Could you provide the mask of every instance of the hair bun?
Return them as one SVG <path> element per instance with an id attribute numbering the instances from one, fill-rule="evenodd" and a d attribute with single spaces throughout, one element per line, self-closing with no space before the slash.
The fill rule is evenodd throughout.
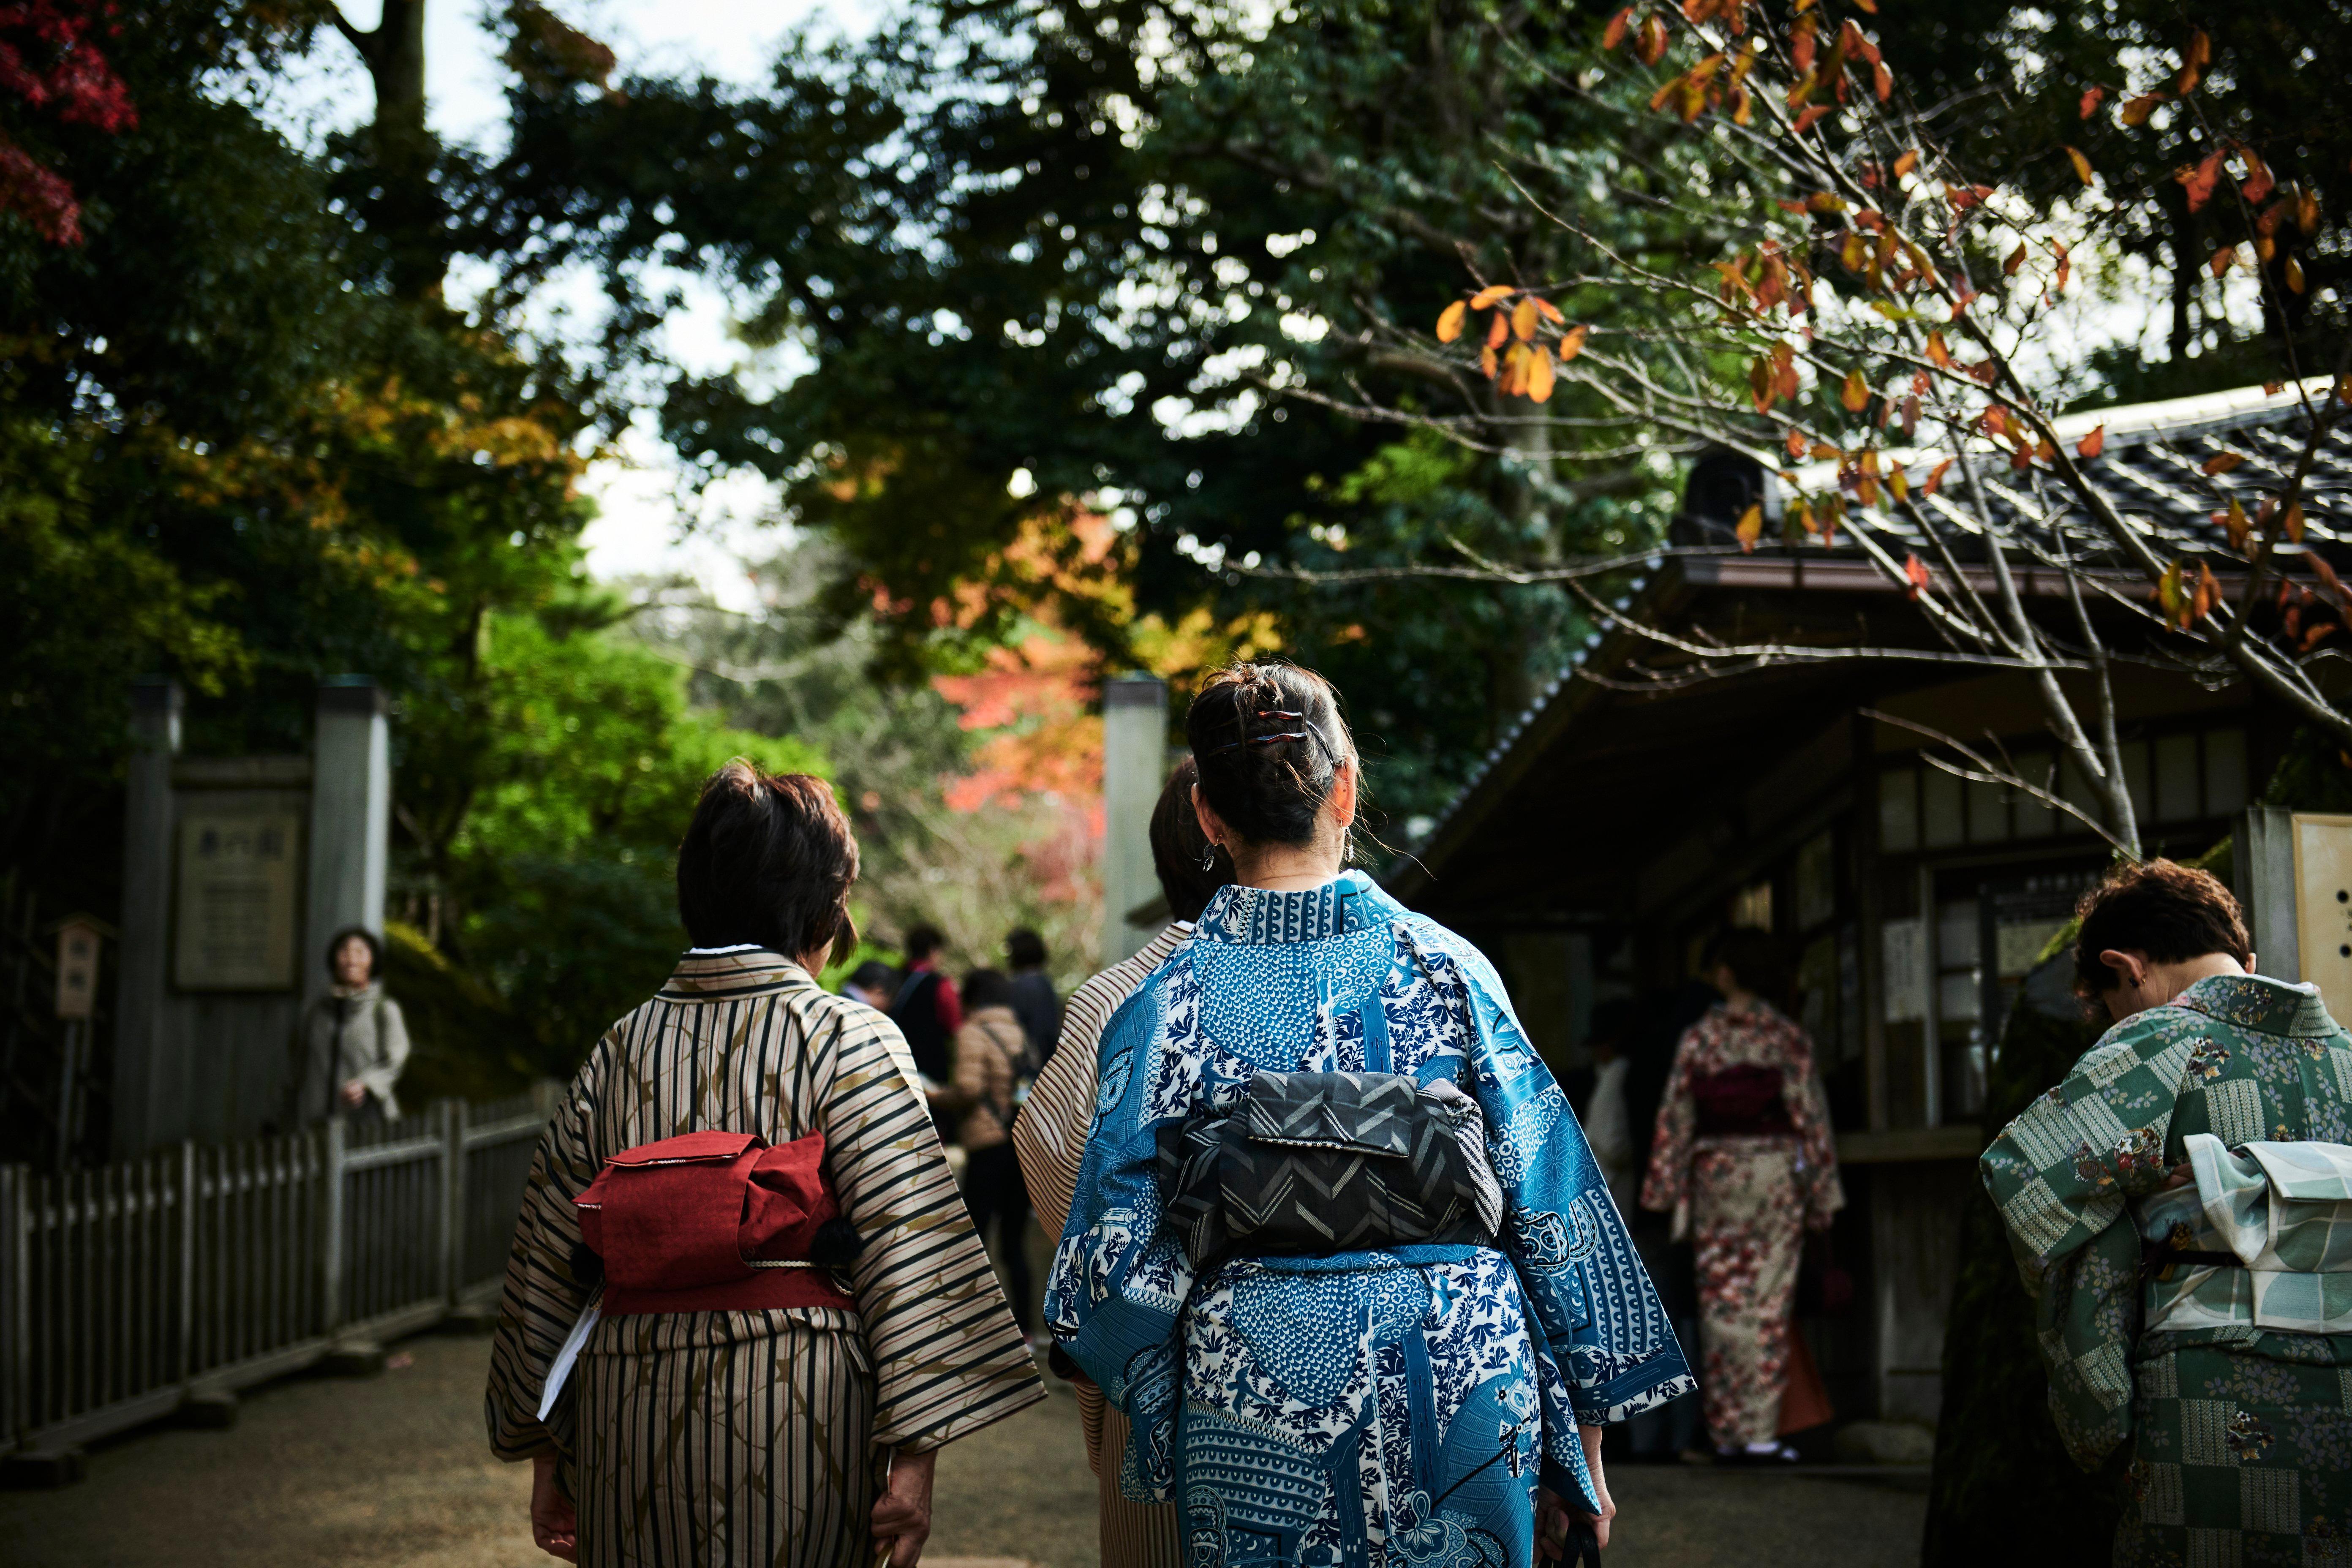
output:
<path id="1" fill-rule="evenodd" d="M 1201 789 L 1216 814 L 1247 842 L 1303 846 L 1312 842 L 1341 763 L 1352 760 L 1352 744 L 1333 687 L 1318 673 L 1285 662 L 1241 662 L 1208 675 L 1187 713 L 1186 732 L 1199 768 Z"/>

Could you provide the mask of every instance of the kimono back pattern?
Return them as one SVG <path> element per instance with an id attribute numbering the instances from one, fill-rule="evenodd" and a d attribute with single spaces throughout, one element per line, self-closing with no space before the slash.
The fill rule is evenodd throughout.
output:
<path id="1" fill-rule="evenodd" d="M 1197 1564 L 1436 1565 L 1502 1568 L 1531 1560 L 1536 1480 L 1593 1508 L 1577 1426 L 1625 1418 L 1692 1387 L 1679 1346 L 1564 1097 L 1512 1014 L 1497 977 L 1476 950 L 1352 873 L 1298 893 L 1227 886 L 1171 956 L 1113 1016 L 1099 1043 L 1096 1123 L 1046 1297 L 1048 1325 L 1133 1426 L 1119 1479 L 1129 1497 L 1177 1502 L 1189 1561 Z M 1418 1245 L 1325 1257 L 1233 1258 L 1199 1279 L 1161 1217 L 1154 1130 L 1211 1109 L 1230 1109 L 1259 1070 L 1396 1072 L 1460 1085 L 1478 1101 L 1506 1203 L 1504 1246 Z"/>
<path id="2" fill-rule="evenodd" d="M 2161 1187 L 2200 1133 L 2232 1150 L 2258 1142 L 2352 1143 L 2352 1039 L 2328 1015 L 2315 988 L 2252 974 L 2198 980 L 2171 1001 L 2119 1022 L 2078 1060 L 2068 1076 L 2007 1126 L 1980 1158 L 1980 1176 L 2002 1215 L 2035 1310 L 2038 1338 L 2050 1371 L 2050 1408 L 2068 1453 L 2087 1471 L 2128 1443 L 2131 1458 L 2115 1563 L 2126 1566 L 2201 1561 L 2352 1563 L 2352 1335 L 2286 1331 L 2260 1326 L 2247 1270 L 2185 1263 L 2145 1268 L 2143 1225 L 2168 1213 Z"/>

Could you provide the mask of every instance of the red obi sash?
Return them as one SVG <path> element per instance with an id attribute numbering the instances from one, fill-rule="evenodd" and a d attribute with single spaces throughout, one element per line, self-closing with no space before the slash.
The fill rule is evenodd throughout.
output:
<path id="1" fill-rule="evenodd" d="M 776 1148 L 753 1134 L 706 1131 L 648 1143 L 614 1154 L 577 1200 L 583 1242 L 601 1258 L 606 1283 L 602 1310 L 606 1315 L 821 1307 L 857 1310 L 828 1268 L 809 1263 L 819 1228 L 841 1216 L 836 1196 L 822 1173 L 824 1136 L 816 1131 Z"/>

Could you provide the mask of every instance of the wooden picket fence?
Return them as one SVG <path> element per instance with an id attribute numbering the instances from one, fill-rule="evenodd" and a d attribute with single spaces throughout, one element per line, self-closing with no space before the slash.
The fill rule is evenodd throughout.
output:
<path id="1" fill-rule="evenodd" d="M 358 1124 L 337 1121 L 304 1132 L 210 1147 L 189 1143 L 141 1159 L 55 1176 L 0 1164 L 0 1456 L 66 1454 L 86 1442 L 172 1414 L 185 1404 L 306 1368 L 346 1346 L 415 1331 L 496 1295 L 530 1163 L 552 1107 L 553 1085 L 527 1096 L 479 1106 L 447 1100 L 401 1121 Z"/>

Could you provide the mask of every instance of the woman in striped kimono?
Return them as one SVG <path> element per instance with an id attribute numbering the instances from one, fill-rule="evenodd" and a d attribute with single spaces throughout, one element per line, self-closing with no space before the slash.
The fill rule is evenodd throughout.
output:
<path id="1" fill-rule="evenodd" d="M 491 1442 L 502 1459 L 535 1461 L 533 1531 L 543 1550 L 602 1568 L 649 1563 L 863 1568 L 885 1547 L 893 1568 L 910 1568 L 928 1533 L 935 1450 L 1045 1396 L 1043 1388 L 950 1177 L 902 1037 L 881 1014 L 824 992 L 812 975 L 850 928 L 845 900 L 858 867 L 856 843 L 825 783 L 803 775 L 766 776 L 739 760 L 709 780 L 678 856 L 679 912 L 696 944 L 655 998 L 617 1023 L 592 1053 L 542 1141 L 528 1183 L 509 1268 L 486 1402 Z M 539 1416 L 551 1368 L 594 1292 L 581 1281 L 578 1197 L 615 1153 L 701 1130 L 754 1133 L 778 1146 L 815 1131 L 824 1136 L 824 1173 L 864 1244 L 845 1279 L 856 1307 L 662 1312 L 601 1318 L 552 1409 Z"/>
<path id="2" fill-rule="evenodd" d="M 1057 1045 L 1016 1121 L 1013 1136 L 1024 1176 L 1042 1227 L 1058 1238 L 1068 1218 L 1097 1098 L 1097 1046 L 1110 1016 L 1192 933 L 1196 919 L 1227 878 L 1231 860 L 1203 840 L 1190 797 L 1199 774 L 1189 757 L 1177 765 L 1153 810 L 1149 837 L 1158 879 L 1171 921 L 1138 952 L 1085 982 L 1065 1007 Z M 1164 1503 L 1130 1500 L 1121 1492 L 1118 1477 L 1130 1433 L 1126 1415 L 1108 1407 L 1100 1387 L 1081 1373 L 1072 1379 L 1089 1460 L 1097 1477 L 1101 1568 L 1184 1568 L 1175 1509 Z"/>

